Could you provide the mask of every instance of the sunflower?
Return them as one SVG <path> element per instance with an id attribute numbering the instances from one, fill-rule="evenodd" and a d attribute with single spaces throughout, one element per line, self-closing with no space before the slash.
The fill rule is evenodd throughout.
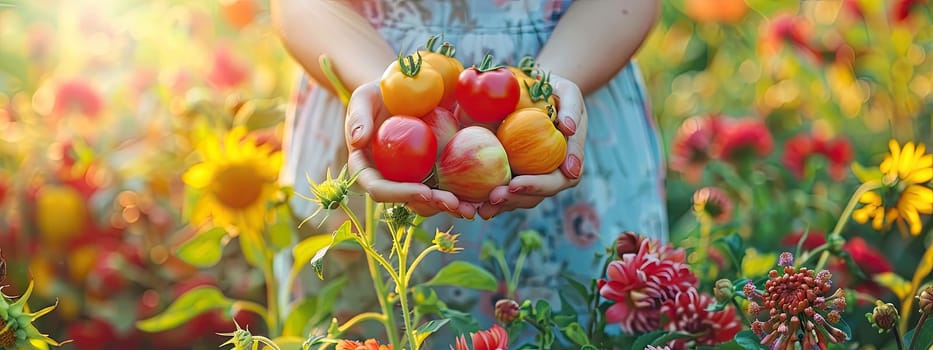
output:
<path id="1" fill-rule="evenodd" d="M 191 220 L 197 225 L 211 220 L 215 226 L 224 227 L 233 226 L 240 232 L 259 232 L 264 226 L 266 219 L 270 212 L 268 204 L 276 194 L 278 172 L 282 162 L 281 153 L 266 145 L 257 145 L 256 140 L 246 136 L 246 128 L 234 128 L 221 140 L 217 138 L 210 138 L 199 144 L 198 151 L 202 158 L 202 162 L 194 165 L 185 172 L 183 179 L 188 186 L 201 192 L 194 205 Z"/>
<path id="2" fill-rule="evenodd" d="M 909 233 L 913 235 L 919 235 L 922 230 L 921 214 L 933 214 L 933 189 L 929 188 L 929 183 L 933 177 L 933 154 L 925 154 L 925 144 L 920 143 L 915 146 L 913 142 L 909 142 L 902 146 L 893 140 L 889 142 L 890 152 L 881 163 L 879 167 L 883 175 L 883 181 L 886 186 L 882 190 L 884 195 L 874 192 L 868 192 L 862 195 L 859 201 L 865 205 L 853 213 L 853 219 L 860 223 L 865 223 L 871 220 L 873 228 L 877 230 L 888 229 L 895 221 L 902 233 Z"/>

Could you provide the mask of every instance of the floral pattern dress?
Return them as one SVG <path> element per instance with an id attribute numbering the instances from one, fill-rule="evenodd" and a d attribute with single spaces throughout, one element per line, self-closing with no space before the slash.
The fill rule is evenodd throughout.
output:
<path id="1" fill-rule="evenodd" d="M 491 240 L 508 253 L 508 260 L 514 262 L 520 248 L 518 231 L 533 229 L 541 234 L 543 247 L 529 256 L 521 274 L 517 295 L 518 299 L 547 299 L 557 311 L 562 308 L 559 293 L 568 290 L 565 277 L 570 276 L 585 283 L 599 275 L 602 265 L 594 255 L 610 247 L 621 232 L 630 231 L 666 240 L 667 235 L 663 180 L 664 169 L 657 130 L 649 113 L 648 99 L 637 66 L 632 62 L 605 86 L 585 98 L 589 121 L 583 176 L 579 185 L 544 201 L 535 208 L 502 214 L 488 221 L 456 219 L 444 214 L 427 219 L 424 227 L 453 228 L 453 232 L 460 233 L 460 245 L 466 250 L 456 255 L 434 255 L 435 259 L 422 265 L 424 270 L 437 271 L 443 264 L 462 259 L 483 265 L 490 271 L 498 273 L 499 267 L 493 262 L 480 261 L 481 246 L 485 240 Z M 527 54 L 535 57 L 572 1 L 566 0 L 357 0 L 349 1 L 397 51 L 411 52 L 422 46 L 429 35 L 443 33 L 444 39 L 456 45 L 457 58 L 467 67 L 478 63 L 487 52 L 502 64 L 513 64 Z M 343 129 L 345 109 L 337 98 L 303 78 L 289 115 L 286 142 L 286 162 L 281 179 L 291 185 L 297 178 L 296 191 L 308 192 L 303 180 L 306 173 L 313 179 L 323 179 L 327 170 L 336 174 L 347 161 Z M 505 281 L 498 292 L 484 292 L 461 288 L 441 288 L 438 296 L 448 304 L 472 313 L 485 328 L 494 321 L 494 303 L 503 296 Z M 350 283 L 367 283 L 369 276 L 361 256 L 352 254 L 346 260 L 330 264 L 331 274 L 352 275 Z M 376 307 L 376 302 L 361 303 L 372 288 L 344 288 L 343 305 L 337 305 L 338 317 L 355 313 L 359 307 Z M 297 198 L 293 206 L 298 217 L 307 216 L 316 209 L 315 204 Z M 315 278 L 306 278 L 305 288 L 315 288 Z"/>

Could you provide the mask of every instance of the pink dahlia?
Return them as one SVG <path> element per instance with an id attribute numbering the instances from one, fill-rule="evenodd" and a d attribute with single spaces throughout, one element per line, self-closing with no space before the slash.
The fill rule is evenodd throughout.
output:
<path id="1" fill-rule="evenodd" d="M 657 241 L 645 239 L 638 252 L 623 255 L 620 259 L 610 263 L 607 270 L 607 280 L 600 281 L 599 289 L 602 296 L 615 302 L 606 312 L 607 322 L 618 323 L 623 331 L 630 333 L 651 331 L 660 328 L 660 307 L 666 301 L 675 297 L 678 293 L 694 288 L 697 284 L 697 278 L 692 274 L 684 260 L 684 252 L 680 249 L 673 249 L 668 245 L 662 245 Z"/>
<path id="2" fill-rule="evenodd" d="M 840 138 L 829 140 L 816 136 L 800 134 L 790 138 L 784 144 L 784 154 L 782 158 L 782 162 L 793 175 L 799 179 L 803 179 L 805 172 L 807 163 L 810 158 L 817 155 L 823 156 L 828 162 L 829 167 L 828 172 L 832 180 L 840 181 L 844 179 L 849 165 L 853 158 L 853 152 L 851 143 L 846 139 Z"/>
<path id="3" fill-rule="evenodd" d="M 471 333 L 471 339 L 473 347 L 473 350 L 507 350 L 508 344 L 508 332 L 497 324 L 488 329 L 480 331 L 476 333 Z M 466 337 L 462 335 L 456 339 L 456 345 L 451 347 L 452 350 L 469 350 L 466 340 Z"/>
<path id="4" fill-rule="evenodd" d="M 771 132 L 765 124 L 763 120 L 756 118 L 746 118 L 733 122 L 721 135 L 714 146 L 714 153 L 717 158 L 734 164 L 767 156 L 772 151 L 774 146 Z"/>
<path id="5" fill-rule="evenodd" d="M 707 294 L 699 294 L 694 288 L 684 292 L 680 292 L 672 299 L 665 301 L 661 308 L 661 312 L 666 321 L 665 329 L 671 331 L 678 331 L 698 335 L 692 339 L 697 345 L 706 346 L 711 346 L 730 341 L 743 327 L 737 318 L 734 307 L 729 307 L 717 312 L 707 311 L 707 307 L 714 302 L 713 297 Z M 673 341 L 673 349 L 686 349 L 686 340 Z"/>
<path id="6" fill-rule="evenodd" d="M 711 147 L 714 140 L 724 128 L 724 122 L 723 117 L 716 115 L 705 115 L 692 117 L 684 121 L 677 131 L 672 141 L 672 147 L 670 165 L 671 169 L 682 173 L 689 182 L 698 183 L 702 175 L 702 171 L 707 162 L 712 159 Z"/>

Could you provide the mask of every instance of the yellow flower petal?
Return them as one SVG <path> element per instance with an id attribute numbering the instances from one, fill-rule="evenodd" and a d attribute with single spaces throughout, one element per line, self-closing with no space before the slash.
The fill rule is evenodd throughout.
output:
<path id="1" fill-rule="evenodd" d="M 900 155 L 898 159 L 897 171 L 899 178 L 904 179 L 908 177 L 913 169 L 914 159 L 914 153 L 915 147 L 912 142 L 908 142 L 902 149 Z"/>
<path id="2" fill-rule="evenodd" d="M 210 183 L 214 175 L 214 167 L 208 163 L 201 163 L 193 166 L 186 171 L 183 176 L 183 182 L 189 186 L 200 189 L 207 187 Z"/>

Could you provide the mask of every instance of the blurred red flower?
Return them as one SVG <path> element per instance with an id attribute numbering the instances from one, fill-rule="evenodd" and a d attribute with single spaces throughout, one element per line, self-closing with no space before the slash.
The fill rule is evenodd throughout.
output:
<path id="1" fill-rule="evenodd" d="M 246 80 L 248 72 L 246 65 L 241 62 L 236 58 L 228 47 L 220 46 L 214 52 L 212 64 L 207 75 L 207 79 L 209 83 L 218 88 L 232 88 L 237 86 Z"/>
<path id="2" fill-rule="evenodd" d="M 369 339 L 362 343 L 358 341 L 348 340 L 340 340 L 336 346 L 336 350 L 391 350 L 393 346 L 389 345 L 380 345 L 375 339 Z"/>
<path id="3" fill-rule="evenodd" d="M 804 18 L 789 13 L 775 15 L 766 26 L 762 45 L 766 50 L 765 54 L 772 54 L 781 48 L 783 44 L 788 43 L 798 52 L 811 59 L 817 62 L 821 62 L 821 54 L 809 40 L 813 37 L 810 23 Z"/>
<path id="4" fill-rule="evenodd" d="M 893 7 L 891 12 L 893 17 L 896 22 L 903 22 L 909 17 L 911 13 L 914 8 L 921 4 L 927 3 L 929 0 L 895 0 L 892 6 Z"/>
<path id="5" fill-rule="evenodd" d="M 685 120 L 678 129 L 672 141 L 672 146 L 670 166 L 672 170 L 683 173 L 688 182 L 698 183 L 702 175 L 703 168 L 712 158 L 711 148 L 714 140 L 724 129 L 726 123 L 723 116 L 713 115 L 694 116 Z"/>
<path id="6" fill-rule="evenodd" d="M 853 151 L 852 146 L 848 139 L 842 138 L 827 140 L 819 136 L 802 134 L 798 134 L 787 140 L 784 144 L 784 153 L 782 162 L 793 175 L 799 179 L 804 178 L 807 162 L 811 156 L 818 155 L 825 157 L 829 164 L 828 174 L 832 180 L 840 181 L 845 178 L 847 169 L 853 158 Z"/>
<path id="7" fill-rule="evenodd" d="M 772 150 L 774 146 L 771 132 L 762 120 L 758 118 L 744 118 L 735 121 L 723 130 L 713 146 L 714 156 L 719 159 L 735 164 L 768 156 Z"/>
<path id="8" fill-rule="evenodd" d="M 96 117 L 102 112 L 104 104 L 104 99 L 98 91 L 86 81 L 78 79 L 73 79 L 61 83 L 56 89 L 53 111 L 55 115 L 60 116 L 70 112 L 76 112 L 89 117 Z"/>

